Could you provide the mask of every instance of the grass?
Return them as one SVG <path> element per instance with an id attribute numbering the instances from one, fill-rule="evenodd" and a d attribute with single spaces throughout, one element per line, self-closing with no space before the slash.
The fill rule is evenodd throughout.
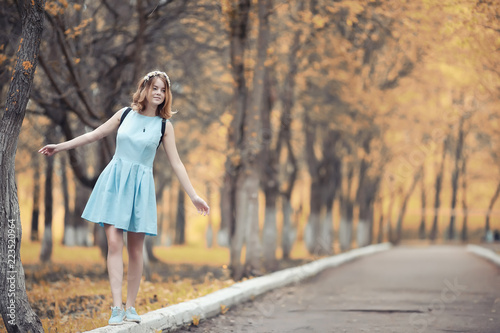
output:
<path id="1" fill-rule="evenodd" d="M 21 259 L 25 270 L 26 288 L 31 305 L 41 319 L 45 332 L 80 332 L 106 326 L 110 315 L 111 297 L 105 263 L 98 247 L 66 247 L 54 241 L 52 257 L 50 263 L 40 264 L 39 257 L 41 246 L 39 242 L 24 241 L 21 246 Z M 207 248 L 203 245 L 189 244 L 183 246 L 155 247 L 154 253 L 160 261 L 151 265 L 152 278 L 150 282 L 143 279 L 136 302 L 137 311 L 141 314 L 175 304 L 200 297 L 229 286 L 235 282 L 229 277 L 227 266 L 229 262 L 229 249 L 219 247 Z M 292 253 L 293 260 L 281 263 L 282 267 L 293 266 L 314 259 L 308 255 L 304 245 L 298 242 Z M 124 249 L 124 262 L 125 280 L 128 258 Z M 124 283 L 122 295 L 126 296 L 126 283 Z M 277 255 L 282 256 L 278 250 Z"/>

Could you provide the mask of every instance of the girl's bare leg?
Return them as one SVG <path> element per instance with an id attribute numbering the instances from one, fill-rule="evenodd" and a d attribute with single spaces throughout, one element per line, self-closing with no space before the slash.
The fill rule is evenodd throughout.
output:
<path id="1" fill-rule="evenodd" d="M 122 307 L 122 293 L 123 271 L 123 231 L 111 225 L 105 225 L 105 231 L 107 236 L 108 248 L 107 265 L 110 284 L 114 307 Z"/>
<path id="2" fill-rule="evenodd" d="M 133 307 L 135 303 L 141 280 L 143 269 L 143 246 L 145 237 L 144 233 L 127 232 L 127 243 L 129 259 L 128 272 L 128 282 L 127 293 L 126 308 Z"/>

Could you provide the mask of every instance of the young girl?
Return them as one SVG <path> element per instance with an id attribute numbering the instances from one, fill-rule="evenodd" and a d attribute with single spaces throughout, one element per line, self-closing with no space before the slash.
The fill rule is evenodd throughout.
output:
<path id="1" fill-rule="evenodd" d="M 140 322 L 141 318 L 137 313 L 134 306 L 142 275 L 143 265 L 143 244 L 145 235 L 157 235 L 157 225 L 156 201 L 152 167 L 157 148 L 161 142 L 170 162 L 180 182 L 200 214 L 208 215 L 210 210 L 206 202 L 197 195 L 190 181 L 185 168 L 179 157 L 175 143 L 174 129 L 170 121 L 172 100 L 170 81 L 166 73 L 154 70 L 140 80 L 137 90 L 133 96 L 132 110 L 122 109 L 117 112 L 106 122 L 94 130 L 68 141 L 57 144 L 49 144 L 39 150 L 41 154 L 51 156 L 58 152 L 75 148 L 99 140 L 117 130 L 116 150 L 112 160 L 99 176 L 82 216 L 84 219 L 104 226 L 108 243 L 107 265 L 113 301 L 112 312 L 109 325 L 117 325 L 127 321 Z M 127 246 L 129 258 L 127 295 L 125 309 L 122 308 L 123 250 L 123 231 L 127 232 Z"/>

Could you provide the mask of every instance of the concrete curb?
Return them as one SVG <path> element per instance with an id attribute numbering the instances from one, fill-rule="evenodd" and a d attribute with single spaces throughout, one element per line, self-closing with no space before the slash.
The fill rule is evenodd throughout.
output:
<path id="1" fill-rule="evenodd" d="M 140 324 L 128 323 L 117 326 L 108 326 L 89 331 L 93 333 L 143 333 L 158 332 L 158 330 L 165 330 L 169 331 L 183 326 L 192 323 L 193 317 L 197 316 L 201 321 L 220 314 L 222 305 L 229 307 L 243 302 L 274 289 L 309 278 L 328 268 L 335 267 L 360 257 L 390 249 L 392 245 L 388 242 L 352 250 L 344 253 L 317 260 L 304 265 L 275 272 L 267 275 L 236 283 L 229 287 L 217 291 L 199 298 L 163 308 L 141 315 L 142 320 Z"/>
<path id="2" fill-rule="evenodd" d="M 494 251 L 484 247 L 476 245 L 468 244 L 466 248 L 467 252 L 469 252 L 474 253 L 474 254 L 487 259 L 491 261 L 497 265 L 500 266 L 500 255 L 499 255 L 495 252 Z"/>

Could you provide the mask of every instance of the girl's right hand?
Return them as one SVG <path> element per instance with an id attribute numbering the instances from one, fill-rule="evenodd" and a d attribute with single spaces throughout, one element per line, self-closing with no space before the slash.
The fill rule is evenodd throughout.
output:
<path id="1" fill-rule="evenodd" d="M 58 152 L 57 148 L 57 144 L 49 144 L 40 149 L 38 152 L 47 156 L 51 156 Z"/>

